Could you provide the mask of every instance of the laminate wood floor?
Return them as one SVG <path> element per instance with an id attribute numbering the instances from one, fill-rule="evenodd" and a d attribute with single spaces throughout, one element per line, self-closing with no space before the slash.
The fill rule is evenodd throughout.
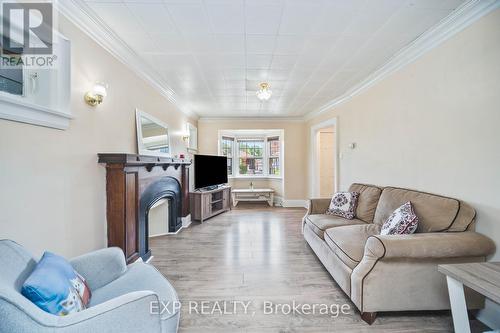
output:
<path id="1" fill-rule="evenodd" d="M 150 261 L 168 278 L 176 289 L 182 304 L 180 332 L 344 332 L 453 332 L 451 316 L 449 312 L 427 313 L 381 313 L 373 325 L 369 326 L 361 320 L 355 307 L 327 272 L 304 240 L 301 231 L 301 219 L 305 213 L 305 209 L 272 208 L 262 205 L 240 203 L 236 209 L 208 220 L 202 224 L 195 222 L 178 234 L 151 238 L 150 244 L 154 258 Z M 291 305 L 293 301 L 300 304 L 348 305 L 350 309 L 334 319 L 331 314 L 285 314 L 288 309 L 286 305 L 283 311 L 271 314 L 264 313 L 265 302 Z M 474 319 L 473 330 L 478 332 L 487 328 Z M 250 302 L 246 314 L 241 302 Z M 225 300 L 225 314 L 220 312 L 217 305 L 223 310 Z"/>

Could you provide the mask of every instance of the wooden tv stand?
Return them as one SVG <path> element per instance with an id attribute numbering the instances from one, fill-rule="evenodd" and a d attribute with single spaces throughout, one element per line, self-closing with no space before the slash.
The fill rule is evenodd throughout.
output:
<path id="1" fill-rule="evenodd" d="M 194 220 L 202 222 L 207 219 L 219 214 L 231 210 L 231 186 L 222 186 L 212 190 L 198 190 L 190 193 L 190 204 L 192 217 Z"/>

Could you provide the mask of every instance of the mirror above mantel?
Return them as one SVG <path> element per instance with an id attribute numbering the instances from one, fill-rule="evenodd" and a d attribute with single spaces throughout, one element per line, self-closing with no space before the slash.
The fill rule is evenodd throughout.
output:
<path id="1" fill-rule="evenodd" d="M 166 124 L 154 117 L 136 108 L 137 145 L 138 147 L 138 154 L 143 155 L 171 157 L 171 148 L 169 132 Z"/>
<path id="2" fill-rule="evenodd" d="M 187 151 L 191 153 L 197 153 L 198 151 L 198 136 L 197 127 L 190 123 L 187 123 L 186 128 L 188 134 Z"/>

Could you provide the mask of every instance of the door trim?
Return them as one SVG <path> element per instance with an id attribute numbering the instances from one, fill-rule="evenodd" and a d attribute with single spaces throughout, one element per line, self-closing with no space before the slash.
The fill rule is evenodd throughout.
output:
<path id="1" fill-rule="evenodd" d="M 337 116 L 312 126 L 310 130 L 310 166 L 309 173 L 310 193 L 311 198 L 319 197 L 319 170 L 317 144 L 317 134 L 321 129 L 329 127 L 334 126 L 335 130 L 334 135 L 334 170 L 334 192 L 338 191 L 338 179 L 339 175 L 338 156 L 338 127 Z"/>

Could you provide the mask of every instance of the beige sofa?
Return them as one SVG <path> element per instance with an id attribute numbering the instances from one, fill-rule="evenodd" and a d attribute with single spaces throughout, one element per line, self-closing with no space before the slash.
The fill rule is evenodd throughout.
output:
<path id="1" fill-rule="evenodd" d="M 304 237 L 322 263 L 345 293 L 349 296 L 361 313 L 362 319 L 371 324 L 374 320 L 378 311 L 437 310 L 450 309 L 445 276 L 437 271 L 437 264 L 473 262 L 485 261 L 486 257 L 494 252 L 495 246 L 491 239 L 473 231 L 475 223 L 475 210 L 467 204 L 456 199 L 405 189 L 390 187 L 383 188 L 371 185 L 353 184 L 349 190 L 360 192 L 355 219 L 351 220 L 325 214 L 331 199 L 311 199 L 308 212 L 303 221 L 303 229 Z M 380 235 L 380 227 L 393 211 L 407 201 L 411 201 L 419 220 L 419 225 L 416 233 L 411 235 Z M 483 306 L 484 299 L 470 290 L 466 290 L 469 309 L 477 309 Z"/>

